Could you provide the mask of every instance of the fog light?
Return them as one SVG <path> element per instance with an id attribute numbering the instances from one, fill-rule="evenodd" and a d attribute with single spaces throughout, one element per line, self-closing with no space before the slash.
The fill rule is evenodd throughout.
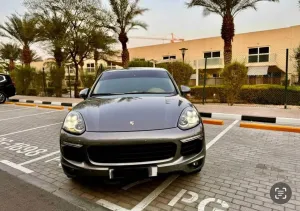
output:
<path id="1" fill-rule="evenodd" d="M 203 161 L 201 159 L 196 161 L 195 161 L 189 164 L 188 166 L 193 169 L 196 169 L 200 167 L 198 166 L 201 166 Z"/>

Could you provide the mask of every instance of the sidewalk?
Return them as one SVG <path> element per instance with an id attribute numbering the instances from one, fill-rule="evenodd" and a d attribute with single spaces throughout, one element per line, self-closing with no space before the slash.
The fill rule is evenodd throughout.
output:
<path id="1" fill-rule="evenodd" d="M 48 192 L 23 181 L 18 178 L 0 170 L 0 199 L 1 203 L 0 208 L 1 210 L 10 211 L 24 211 L 28 210 L 33 211 L 41 211 L 39 210 L 48 211 L 82 211 L 84 210 Z"/>
<path id="2" fill-rule="evenodd" d="M 254 104 L 238 104 L 233 106 L 229 106 L 226 104 L 207 104 L 203 105 L 199 104 L 194 104 L 200 112 L 209 113 L 221 113 L 230 114 L 249 115 L 253 116 L 274 117 L 293 118 L 300 119 L 300 106 L 288 106 L 288 109 L 284 109 L 283 105 L 277 106 L 279 105 L 260 105 Z M 16 95 L 9 100 L 18 99 L 33 101 L 59 102 L 64 103 L 78 103 L 82 101 L 82 99 L 70 98 L 64 98 L 46 97 L 26 96 Z"/>

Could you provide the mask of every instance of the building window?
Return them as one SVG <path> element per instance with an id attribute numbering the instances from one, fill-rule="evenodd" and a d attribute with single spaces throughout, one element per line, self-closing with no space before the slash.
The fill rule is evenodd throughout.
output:
<path id="1" fill-rule="evenodd" d="M 269 62 L 269 47 L 259 47 L 255 48 L 249 48 L 249 52 L 248 61 L 250 63 L 267 62 Z"/>
<path id="2" fill-rule="evenodd" d="M 95 68 L 94 63 L 88 63 L 87 66 L 87 72 L 94 72 L 95 70 Z"/>
<path id="3" fill-rule="evenodd" d="M 174 55 L 170 55 L 168 56 L 163 56 L 163 60 L 169 60 L 174 59 L 172 60 L 176 59 L 176 56 Z"/>
<path id="4" fill-rule="evenodd" d="M 212 52 L 205 52 L 204 54 L 204 58 L 220 58 L 221 54 L 220 55 L 220 51 L 216 51 Z"/>

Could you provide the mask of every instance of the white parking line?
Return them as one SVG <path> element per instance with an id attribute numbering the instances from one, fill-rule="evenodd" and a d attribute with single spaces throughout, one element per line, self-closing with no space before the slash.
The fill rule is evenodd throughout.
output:
<path id="1" fill-rule="evenodd" d="M 129 210 L 119 206 L 103 199 L 101 199 L 96 202 L 96 203 L 104 207 L 114 211 L 129 211 Z"/>
<path id="2" fill-rule="evenodd" d="M 23 110 L 34 109 L 32 108 L 23 108 L 19 109 L 14 109 L 10 110 L 0 111 L 0 113 L 3 112 L 17 111 Z"/>
<path id="3" fill-rule="evenodd" d="M 0 161 L 0 163 L 1 163 L 5 164 L 11 167 L 19 170 L 27 174 L 33 173 L 33 171 L 20 165 L 14 163 L 6 160 L 4 160 Z"/>
<path id="4" fill-rule="evenodd" d="M 62 124 L 62 122 L 58 122 L 60 123 L 55 123 L 43 126 L 32 128 L 24 130 L 14 132 L 6 134 L 0 135 L 0 137 L 11 135 L 25 132 L 34 130 L 38 129 L 52 126 L 60 124 Z"/>
<path id="5" fill-rule="evenodd" d="M 0 121 L 4 121 L 9 120 L 21 118 L 25 117 L 34 116 L 40 115 L 44 114 L 58 112 L 62 112 L 60 111 L 49 111 L 47 112 L 40 113 L 36 114 L 33 114 L 21 116 L 10 118 L 4 119 L 0 119 Z"/>
<path id="6" fill-rule="evenodd" d="M 217 136 L 211 141 L 206 145 L 206 148 L 207 150 L 214 144 L 229 131 L 235 124 L 239 122 L 239 120 L 236 120 L 224 130 Z"/>
<path id="7" fill-rule="evenodd" d="M 178 178 L 179 175 L 177 173 L 176 175 L 172 175 L 169 177 L 160 185 L 145 198 L 130 211 L 141 211 L 145 208 L 159 195 L 174 181 Z M 236 120 L 218 135 L 211 141 L 207 144 L 206 148 L 207 150 L 214 144 L 230 130 L 239 120 Z"/>
<path id="8" fill-rule="evenodd" d="M 61 151 L 57 151 L 50 153 L 46 155 L 44 155 L 40 157 L 27 161 L 19 164 L 17 164 L 21 166 L 24 165 L 29 164 L 43 159 L 59 153 Z"/>

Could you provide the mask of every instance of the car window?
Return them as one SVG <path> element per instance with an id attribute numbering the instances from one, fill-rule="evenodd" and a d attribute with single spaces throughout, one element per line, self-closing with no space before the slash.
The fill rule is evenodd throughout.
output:
<path id="1" fill-rule="evenodd" d="M 94 90 L 92 94 L 97 94 L 120 93 L 156 93 L 160 94 L 167 93 L 176 93 L 176 90 L 172 81 L 167 73 L 163 71 L 119 71 L 113 72 L 105 72 L 97 83 Z"/>
<path id="2" fill-rule="evenodd" d="M 5 82 L 6 80 L 6 78 L 2 75 L 0 75 L 0 82 Z"/>

